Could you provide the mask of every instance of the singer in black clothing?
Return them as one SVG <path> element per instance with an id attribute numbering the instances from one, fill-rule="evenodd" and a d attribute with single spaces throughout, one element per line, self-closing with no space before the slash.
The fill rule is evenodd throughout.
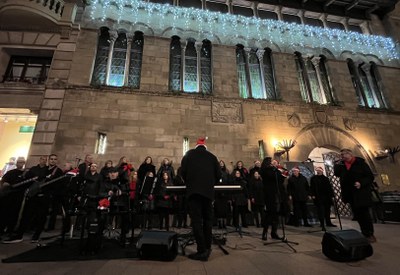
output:
<path id="1" fill-rule="evenodd" d="M 372 205 L 371 188 L 374 178 L 372 171 L 364 159 L 354 156 L 351 150 L 347 149 L 343 149 L 339 152 L 341 153 L 341 161 L 334 164 L 334 174 L 340 178 L 341 192 L 343 202 L 350 204 L 354 217 L 358 221 L 362 234 L 371 242 L 376 242 L 376 239 L 374 235 L 374 229 L 369 209 Z"/>
<path id="2" fill-rule="evenodd" d="M 214 185 L 221 179 L 221 171 L 218 160 L 211 152 L 207 151 L 205 144 L 205 138 L 199 138 L 195 149 L 189 150 L 182 159 L 181 164 L 182 177 L 186 185 L 186 195 L 188 199 L 189 212 L 192 222 L 193 231 L 197 245 L 197 253 L 189 255 L 189 258 L 194 260 L 207 261 L 211 253 L 212 233 L 212 202 L 214 199 Z"/>
<path id="3" fill-rule="evenodd" d="M 268 228 L 270 224 L 272 228 L 270 235 L 272 239 L 281 239 L 281 237 L 277 234 L 277 230 L 279 222 L 279 215 L 284 215 L 287 210 L 286 201 L 287 203 L 287 198 L 285 190 L 284 183 L 285 178 L 282 174 L 277 168 L 278 162 L 270 157 L 266 157 L 262 162 L 261 167 L 260 174 L 262 178 L 264 189 L 263 187 L 266 209 L 266 216 L 263 222 L 263 228 L 262 239 L 265 240 L 267 239 Z"/>
<path id="4" fill-rule="evenodd" d="M 332 224 L 330 217 L 330 211 L 332 204 L 334 195 L 333 190 L 328 178 L 323 173 L 323 167 L 316 167 L 316 173 L 318 174 L 312 176 L 310 180 L 310 194 L 318 211 L 318 216 L 322 230 L 324 231 L 326 230 L 325 226 L 332 227 L 336 227 L 336 225 Z"/>
<path id="5" fill-rule="evenodd" d="M 115 167 L 109 169 L 109 177 L 102 186 L 100 193 L 103 197 L 108 196 L 111 198 L 110 205 L 110 210 L 111 214 L 120 215 L 121 219 L 121 230 L 120 241 L 122 245 L 125 245 L 126 239 L 126 234 L 128 233 L 129 225 L 129 184 L 125 180 L 120 178 L 119 175 L 118 169 Z"/>
<path id="6" fill-rule="evenodd" d="M 294 213 L 295 219 L 295 226 L 299 227 L 299 219 L 302 218 L 303 220 L 303 226 L 308 227 L 312 227 L 308 222 L 307 200 L 311 199 L 309 192 L 309 184 L 305 176 L 302 175 L 298 167 L 294 167 L 292 170 L 293 175 L 289 177 L 288 182 L 287 189 L 289 197 L 293 204 Z"/>

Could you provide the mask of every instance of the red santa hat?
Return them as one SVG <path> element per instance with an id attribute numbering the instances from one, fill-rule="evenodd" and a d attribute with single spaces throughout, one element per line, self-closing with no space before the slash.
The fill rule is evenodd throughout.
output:
<path id="1" fill-rule="evenodd" d="M 199 137 L 196 143 L 196 147 L 198 146 L 202 146 L 206 147 L 205 140 L 206 142 L 207 137 Z"/>
<path id="2" fill-rule="evenodd" d="M 295 171 L 296 170 L 300 172 L 300 170 L 298 166 L 296 166 L 292 168 L 292 171 Z"/>
<path id="3" fill-rule="evenodd" d="M 324 172 L 324 171 L 323 167 L 319 166 L 315 168 L 315 171 L 319 171 Z"/>

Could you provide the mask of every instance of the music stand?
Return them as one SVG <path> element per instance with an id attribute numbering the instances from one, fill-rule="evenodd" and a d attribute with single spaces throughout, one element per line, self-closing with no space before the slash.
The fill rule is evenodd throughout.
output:
<path id="1" fill-rule="evenodd" d="M 275 174 L 275 181 L 277 193 L 277 197 L 278 197 L 277 203 L 279 206 L 278 213 L 278 219 L 280 220 L 282 229 L 282 235 L 281 240 L 276 241 L 272 242 L 264 242 L 264 245 L 270 245 L 279 243 L 283 243 L 287 245 L 289 248 L 293 250 L 293 252 L 297 253 L 297 250 L 291 245 L 299 245 L 299 243 L 297 242 L 289 241 L 286 236 L 285 228 L 285 224 L 284 220 L 281 215 L 279 215 L 281 213 L 280 209 L 282 204 L 281 192 L 280 191 L 278 180 L 278 174 L 276 173 L 280 173 L 278 169 L 275 168 L 274 172 Z"/>

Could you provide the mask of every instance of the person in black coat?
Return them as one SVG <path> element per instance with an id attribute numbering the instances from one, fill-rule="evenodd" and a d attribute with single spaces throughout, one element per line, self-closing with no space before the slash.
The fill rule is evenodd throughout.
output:
<path id="1" fill-rule="evenodd" d="M 307 220 L 308 215 L 307 206 L 307 200 L 311 199 L 309 192 L 309 184 L 306 178 L 300 172 L 299 167 L 294 167 L 292 170 L 293 175 L 289 177 L 288 182 L 287 189 L 289 197 L 293 204 L 293 207 L 295 219 L 295 226 L 299 226 L 299 222 L 300 216 L 303 220 L 303 226 L 307 227 L 311 227 Z"/>
<path id="2" fill-rule="evenodd" d="M 221 171 L 217 157 L 207 150 L 205 143 L 205 138 L 199 138 L 195 148 L 188 151 L 182 159 L 181 164 L 182 177 L 186 185 L 186 195 L 188 199 L 189 213 L 192 223 L 193 231 L 197 246 L 197 252 L 189 255 L 189 259 L 207 261 L 211 253 L 212 233 L 212 202 L 214 199 L 214 185 L 221 179 Z"/>
<path id="3" fill-rule="evenodd" d="M 340 151 L 341 155 L 341 161 L 334 164 L 334 175 L 340 178 L 341 192 L 343 202 L 350 204 L 354 217 L 359 223 L 362 234 L 371 242 L 376 242 L 376 239 L 374 235 L 374 229 L 369 209 L 372 205 L 371 188 L 374 178 L 372 171 L 364 159 L 354 156 L 351 150 L 347 149 L 343 149 Z"/>
<path id="4" fill-rule="evenodd" d="M 279 221 L 279 215 L 285 215 L 287 211 L 287 196 L 285 190 L 284 184 L 285 178 L 282 174 L 277 168 L 278 162 L 270 157 L 266 157 L 263 161 L 261 165 L 260 174 L 262 178 L 263 182 L 263 187 L 266 209 L 266 216 L 263 222 L 263 228 L 262 239 L 265 240 L 267 239 L 268 228 L 270 224 L 272 228 L 270 234 L 272 239 L 281 239 L 281 237 L 277 234 L 277 230 Z"/>
<path id="5" fill-rule="evenodd" d="M 140 182 L 144 182 L 144 180 L 147 174 L 150 172 L 154 175 L 156 175 L 156 168 L 153 164 L 152 158 L 149 156 L 148 155 L 140 166 L 137 172 L 138 172 L 138 178 Z"/>
<path id="6" fill-rule="evenodd" d="M 264 215 L 265 217 L 264 210 L 265 204 L 264 191 L 263 182 L 260 176 L 259 171 L 254 171 L 252 175 L 253 175 L 249 183 L 249 191 L 251 203 L 251 208 L 256 224 L 257 227 L 260 227 L 260 216 L 262 219 Z"/>
<path id="7" fill-rule="evenodd" d="M 240 225 L 245 228 L 247 228 L 246 214 L 249 212 L 248 205 L 250 199 L 249 197 L 248 184 L 241 174 L 240 170 L 233 170 L 233 185 L 238 185 L 242 188 L 240 192 L 236 193 L 232 196 L 233 216 L 233 223 L 236 228 L 239 229 Z M 240 217 L 241 223 L 239 223 L 239 215 Z"/>
<path id="8" fill-rule="evenodd" d="M 214 213 L 216 218 L 218 222 L 218 227 L 221 228 L 226 228 L 228 215 L 230 214 L 231 216 L 230 206 L 228 202 L 230 199 L 230 195 L 229 195 L 224 192 L 218 192 L 215 197 L 214 206 Z M 232 183 L 232 179 L 229 171 L 226 167 L 224 160 L 220 160 L 221 175 L 221 179 L 219 183 L 216 184 L 221 185 L 231 185 Z"/>
<path id="9" fill-rule="evenodd" d="M 322 230 L 326 232 L 325 225 L 331 227 L 336 227 L 336 225 L 332 224 L 330 217 L 330 211 L 332 204 L 334 195 L 333 190 L 328 177 L 323 174 L 323 167 L 318 167 L 315 169 L 317 174 L 312 176 L 310 180 L 310 195 L 313 200 L 318 212 L 318 216 Z"/>

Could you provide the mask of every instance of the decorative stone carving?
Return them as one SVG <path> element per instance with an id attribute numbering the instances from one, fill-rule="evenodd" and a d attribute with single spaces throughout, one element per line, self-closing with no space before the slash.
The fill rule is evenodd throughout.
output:
<path id="1" fill-rule="evenodd" d="M 325 111 L 321 110 L 317 110 L 314 112 L 315 120 L 316 122 L 322 124 L 327 124 L 329 122 L 328 117 L 328 116 Z"/>
<path id="2" fill-rule="evenodd" d="M 301 123 L 300 117 L 295 113 L 292 114 L 287 116 L 288 122 L 291 127 L 299 127 Z"/>
<path id="3" fill-rule="evenodd" d="M 214 122 L 227 123 L 243 123 L 243 115 L 242 106 L 240 103 L 224 102 L 217 102 L 213 101 L 212 104 L 212 121 Z"/>
<path id="4" fill-rule="evenodd" d="M 357 130 L 356 129 L 356 124 L 354 120 L 350 118 L 343 118 L 343 123 L 346 130 L 351 131 Z"/>

